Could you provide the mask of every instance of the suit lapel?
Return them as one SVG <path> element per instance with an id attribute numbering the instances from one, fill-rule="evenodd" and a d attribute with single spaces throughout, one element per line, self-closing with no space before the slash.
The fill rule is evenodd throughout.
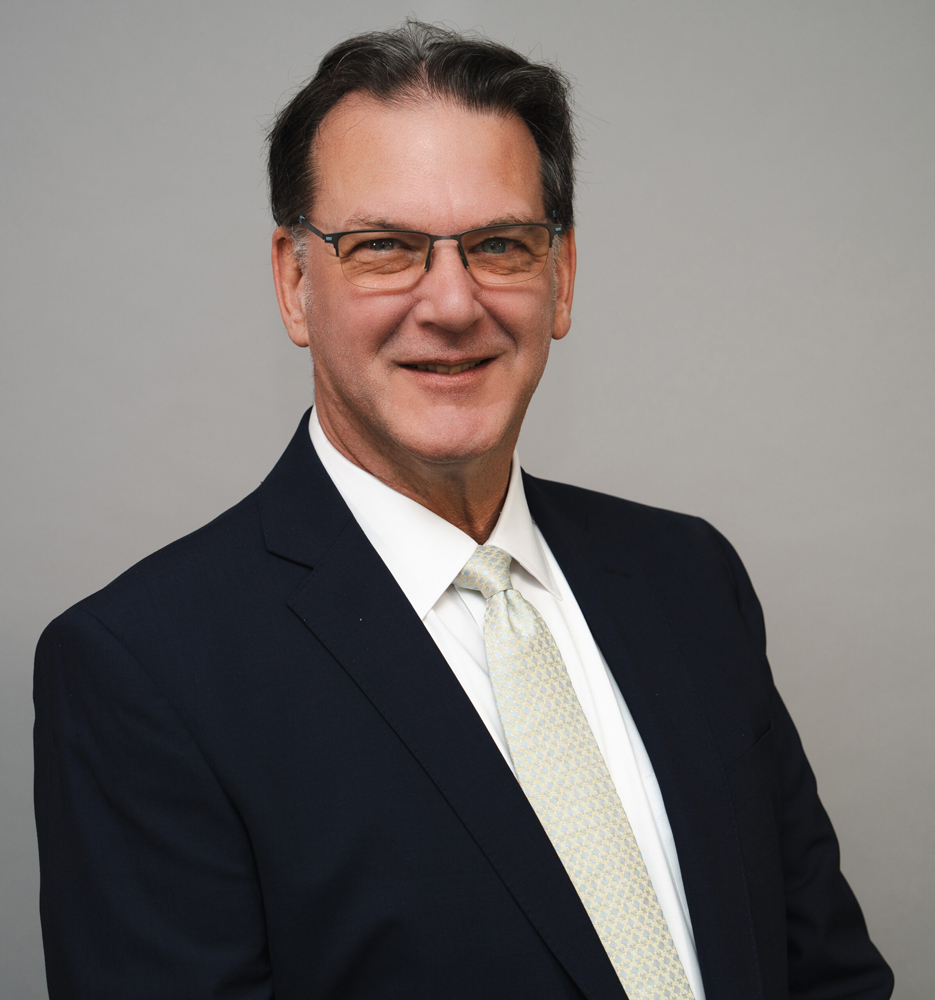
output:
<path id="1" fill-rule="evenodd" d="M 685 657 L 639 563 L 625 548 L 589 534 L 586 527 L 557 511 L 535 479 L 525 478 L 527 497 L 531 513 L 564 572 L 595 639 L 613 673 L 642 738 L 660 786 L 677 849 L 707 1000 L 739 996 L 754 998 L 763 996 L 740 849 L 725 775 Z"/>
<path id="2" fill-rule="evenodd" d="M 267 548 L 278 555 L 313 568 L 308 578 L 288 604 L 342 666 L 415 757 L 453 809 L 554 955 L 586 996 L 598 1000 L 626 997 L 590 920 L 534 812 L 468 698 L 414 610 L 348 510 L 317 458 L 307 434 L 307 414 L 286 453 L 261 488 L 259 500 Z"/>

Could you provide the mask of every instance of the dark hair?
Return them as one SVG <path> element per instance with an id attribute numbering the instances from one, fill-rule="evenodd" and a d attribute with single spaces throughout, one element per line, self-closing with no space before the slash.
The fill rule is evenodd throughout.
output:
<path id="1" fill-rule="evenodd" d="M 426 95 L 450 99 L 472 110 L 515 114 L 528 126 L 539 150 L 543 200 L 547 215 L 567 227 L 573 226 L 573 202 L 575 137 L 570 102 L 571 83 L 558 69 L 533 62 L 506 46 L 410 19 L 395 29 L 357 35 L 337 45 L 324 57 L 316 73 L 279 114 L 269 134 L 269 177 L 271 208 L 276 224 L 295 227 L 299 216 L 310 211 L 314 195 L 315 174 L 311 156 L 311 146 L 324 116 L 344 97 L 353 92 L 363 92 L 391 102 Z"/>

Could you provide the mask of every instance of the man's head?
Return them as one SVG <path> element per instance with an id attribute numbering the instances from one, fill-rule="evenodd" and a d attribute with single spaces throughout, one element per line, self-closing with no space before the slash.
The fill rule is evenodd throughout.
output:
<path id="1" fill-rule="evenodd" d="M 566 80 L 551 67 L 536 65 L 503 46 L 410 21 L 398 30 L 353 38 L 328 53 L 315 76 L 281 113 L 270 136 L 270 186 L 276 230 L 272 255 L 283 317 L 293 341 L 311 347 L 316 370 L 316 400 L 323 426 L 344 451 L 373 472 L 374 455 L 405 469 L 421 465 L 462 466 L 511 449 L 547 358 L 549 341 L 568 332 L 574 273 L 573 208 L 573 135 Z M 412 230 L 443 236 L 506 223 L 538 225 L 429 246 L 424 237 L 393 236 L 389 231 Z M 396 278 L 396 258 L 410 254 L 408 278 Z M 349 230 L 373 230 L 358 237 L 320 238 Z M 527 265 L 505 264 L 511 254 Z"/>

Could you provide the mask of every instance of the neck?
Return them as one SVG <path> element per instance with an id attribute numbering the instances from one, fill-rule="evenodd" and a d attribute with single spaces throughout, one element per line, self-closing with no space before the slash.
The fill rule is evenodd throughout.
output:
<path id="1" fill-rule="evenodd" d="M 346 458 L 396 491 L 412 499 L 465 532 L 479 544 L 484 544 L 495 527 L 509 487 L 512 455 L 519 432 L 508 435 L 489 453 L 462 461 L 431 461 L 407 451 L 391 440 L 378 437 L 329 406 L 321 406 L 316 400 L 316 412 L 321 428 L 332 445 Z"/>

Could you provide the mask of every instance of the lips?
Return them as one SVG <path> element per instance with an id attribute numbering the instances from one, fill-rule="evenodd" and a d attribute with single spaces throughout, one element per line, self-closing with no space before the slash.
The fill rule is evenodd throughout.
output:
<path id="1" fill-rule="evenodd" d="M 421 371 L 427 371 L 440 374 L 458 374 L 476 367 L 489 359 L 480 359 L 450 366 L 439 363 L 418 363 L 404 366 Z"/>

